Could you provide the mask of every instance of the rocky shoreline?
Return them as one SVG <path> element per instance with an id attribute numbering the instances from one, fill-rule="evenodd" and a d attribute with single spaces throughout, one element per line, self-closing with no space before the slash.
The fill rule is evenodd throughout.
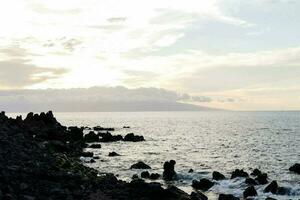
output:
<path id="1" fill-rule="evenodd" d="M 132 165 L 132 169 L 146 169 L 139 175 L 135 175 L 130 183 L 119 180 L 112 174 L 105 174 L 84 165 L 80 158 L 84 157 L 89 158 L 91 162 L 98 157 L 93 156 L 93 152 L 87 152 L 83 150 L 87 147 L 94 149 L 101 148 L 100 142 L 113 142 L 117 141 L 132 142 L 141 142 L 145 140 L 143 136 L 136 135 L 132 133 L 128 134 L 124 137 L 120 135 L 114 135 L 110 133 L 115 128 L 106 128 L 99 126 L 91 128 L 87 127 L 66 127 L 62 125 L 56 120 L 51 111 L 45 113 L 37 114 L 29 113 L 24 120 L 20 117 L 13 119 L 7 117 L 3 111 L 0 115 L 0 199 L 7 200 L 15 199 L 26 200 L 50 199 L 57 200 L 64 199 L 71 200 L 75 199 L 106 200 L 118 199 L 129 200 L 141 199 L 146 200 L 151 199 L 155 200 L 159 199 L 166 200 L 176 199 L 187 200 L 203 200 L 208 198 L 201 191 L 209 190 L 217 181 L 227 179 L 224 175 L 218 172 L 213 172 L 211 180 L 206 179 L 194 180 L 192 185 L 195 190 L 190 195 L 172 185 L 166 189 L 156 182 L 146 183 L 143 179 L 148 179 L 153 181 L 161 177 L 167 181 L 177 179 L 174 160 L 166 161 L 163 167 L 165 172 L 161 175 L 156 173 L 150 173 L 146 170 L 152 167 L 140 162 Z M 254 186 L 258 184 L 266 184 L 265 192 L 272 194 L 283 194 L 288 193 L 288 188 L 278 186 L 277 181 L 270 181 L 265 173 L 261 172 L 257 169 L 250 174 L 238 169 L 232 172 L 231 179 L 241 177 L 245 178 L 245 183 L 250 186 L 244 191 L 244 199 L 257 195 Z M 219 194 L 219 200 L 240 199 L 230 194 Z M 299 164 L 295 164 L 289 170 L 299 174 Z M 110 152 L 109 156 L 121 156 L 116 152 Z M 90 132 L 86 134 L 82 133 L 84 129 Z"/>

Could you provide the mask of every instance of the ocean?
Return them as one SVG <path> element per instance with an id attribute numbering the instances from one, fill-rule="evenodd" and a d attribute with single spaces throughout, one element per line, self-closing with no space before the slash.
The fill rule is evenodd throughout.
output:
<path id="1" fill-rule="evenodd" d="M 212 111 L 208 112 L 106 112 L 84 113 L 54 113 L 59 122 L 67 126 L 94 126 L 113 127 L 117 130 L 111 133 L 124 135 L 131 132 L 145 137 L 146 142 L 124 142 L 102 143 L 102 148 L 98 150 L 93 149 L 95 155 L 101 157 L 94 163 L 86 164 L 103 172 L 114 173 L 121 179 L 129 181 L 134 174 L 140 174 L 142 170 L 129 170 L 130 166 L 138 161 L 143 161 L 153 168 L 148 171 L 162 174 L 164 162 L 172 159 L 176 161 L 175 169 L 178 174 L 178 181 L 166 182 L 162 180 L 156 180 L 165 186 L 174 185 L 187 192 L 192 192 L 191 184 L 193 179 L 211 178 L 213 171 L 218 171 L 227 176 L 227 180 L 219 181 L 205 194 L 212 200 L 216 199 L 219 193 L 232 194 L 240 198 L 246 186 L 243 179 L 230 179 L 230 173 L 236 169 L 243 169 L 249 173 L 256 167 L 268 174 L 269 180 L 277 180 L 279 185 L 289 188 L 289 195 L 274 195 L 262 193 L 266 185 L 255 186 L 258 192 L 257 199 L 264 199 L 269 196 L 278 199 L 300 199 L 300 175 L 289 172 L 288 168 L 300 160 L 300 112 L 227 112 Z M 122 155 L 115 157 L 108 157 L 108 153 L 114 151 Z M 194 173 L 188 173 L 189 169 L 193 169 Z M 123 126 L 131 126 L 124 130 Z"/>

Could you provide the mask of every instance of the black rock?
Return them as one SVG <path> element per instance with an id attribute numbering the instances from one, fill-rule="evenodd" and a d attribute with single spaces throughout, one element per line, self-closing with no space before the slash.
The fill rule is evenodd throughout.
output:
<path id="1" fill-rule="evenodd" d="M 252 178 L 246 178 L 245 181 L 246 184 L 251 185 L 257 185 L 257 182 Z"/>
<path id="2" fill-rule="evenodd" d="M 128 141 L 135 142 L 144 141 L 144 137 L 142 136 L 135 135 L 132 133 L 130 133 L 126 135 L 125 134 L 124 141 Z"/>
<path id="3" fill-rule="evenodd" d="M 207 196 L 206 196 L 202 193 L 198 191 L 194 192 L 192 192 L 190 196 L 191 198 L 191 200 L 208 200 Z"/>
<path id="4" fill-rule="evenodd" d="M 83 130 L 80 128 L 73 126 L 74 127 L 70 127 L 68 128 L 70 133 L 70 140 L 73 141 L 82 141 L 83 139 Z"/>
<path id="5" fill-rule="evenodd" d="M 277 181 L 272 181 L 264 190 L 265 193 L 271 192 L 272 194 L 276 194 L 278 189 L 278 186 Z"/>
<path id="6" fill-rule="evenodd" d="M 157 173 L 151 173 L 149 177 L 149 179 L 155 180 L 159 178 L 161 176 Z"/>
<path id="7" fill-rule="evenodd" d="M 278 200 L 270 197 L 268 197 L 264 200 Z"/>
<path id="8" fill-rule="evenodd" d="M 300 163 L 297 163 L 295 164 L 289 168 L 289 171 L 296 172 L 294 173 L 300 174 Z"/>
<path id="9" fill-rule="evenodd" d="M 101 144 L 92 144 L 87 147 L 89 148 L 97 149 L 101 148 Z"/>
<path id="10" fill-rule="evenodd" d="M 290 193 L 290 189 L 285 187 L 278 187 L 277 192 L 278 195 L 289 195 Z"/>
<path id="11" fill-rule="evenodd" d="M 239 198 L 234 196 L 231 194 L 220 194 L 218 198 L 218 200 L 239 200 Z"/>
<path id="12" fill-rule="evenodd" d="M 150 173 L 148 171 L 144 171 L 141 173 L 141 177 L 144 178 L 149 178 L 150 177 Z"/>
<path id="13" fill-rule="evenodd" d="M 137 174 L 134 174 L 132 177 L 132 179 L 138 179 L 139 178 Z"/>
<path id="14" fill-rule="evenodd" d="M 98 133 L 98 137 L 99 136 L 101 137 L 100 141 L 103 142 L 114 142 L 123 140 L 123 137 L 120 135 L 113 135 L 109 132 L 105 132 L 107 133 Z"/>
<path id="15" fill-rule="evenodd" d="M 98 131 L 113 131 L 116 129 L 112 128 L 106 128 L 99 126 L 95 126 L 97 127 L 93 127 L 93 130 Z"/>
<path id="16" fill-rule="evenodd" d="M 258 169 L 256 167 L 256 170 L 255 168 L 251 174 L 253 176 L 257 176 L 263 173 Z"/>
<path id="17" fill-rule="evenodd" d="M 81 155 L 83 157 L 93 157 L 93 152 L 82 152 Z"/>
<path id="18" fill-rule="evenodd" d="M 223 180 L 225 179 L 225 176 L 219 172 L 215 171 L 212 173 L 212 176 L 213 180 L 218 180 L 216 181 Z"/>
<path id="19" fill-rule="evenodd" d="M 131 127 L 129 126 L 123 126 L 124 129 L 129 129 Z"/>
<path id="20" fill-rule="evenodd" d="M 266 173 L 261 173 L 263 174 L 259 174 L 256 178 L 255 180 L 260 184 L 267 184 L 268 182 L 268 178 L 267 180 L 268 177 Z"/>
<path id="21" fill-rule="evenodd" d="M 172 160 L 168 161 L 166 161 L 163 166 L 164 169 L 163 174 L 163 179 L 169 181 L 176 179 L 176 173 L 174 169 L 175 167 L 176 161 Z"/>
<path id="22" fill-rule="evenodd" d="M 120 156 L 121 155 L 115 152 L 111 152 L 107 155 L 110 157 Z"/>
<path id="23" fill-rule="evenodd" d="M 195 171 L 193 169 L 189 169 L 188 173 L 193 173 Z"/>
<path id="24" fill-rule="evenodd" d="M 239 177 L 245 177 L 245 178 L 249 176 L 247 172 L 244 171 L 239 169 L 236 169 L 236 170 L 232 172 L 231 179 L 233 179 Z"/>
<path id="25" fill-rule="evenodd" d="M 87 142 L 98 142 L 99 141 L 99 137 L 95 132 L 91 131 L 88 133 L 89 134 L 84 135 L 84 140 Z"/>
<path id="26" fill-rule="evenodd" d="M 142 161 L 138 161 L 140 162 L 134 164 L 129 168 L 132 169 L 151 169 L 151 167 L 143 162 Z"/>
<path id="27" fill-rule="evenodd" d="M 211 181 L 207 179 L 204 178 L 202 179 L 199 180 L 201 181 L 193 180 L 192 185 L 193 188 L 198 189 L 205 191 L 206 191 L 212 187 L 214 186 L 214 182 Z"/>
<path id="28" fill-rule="evenodd" d="M 246 189 L 243 193 L 243 195 L 245 199 L 250 196 L 257 196 L 257 193 L 254 187 L 252 186 L 251 186 L 247 188 Z"/>

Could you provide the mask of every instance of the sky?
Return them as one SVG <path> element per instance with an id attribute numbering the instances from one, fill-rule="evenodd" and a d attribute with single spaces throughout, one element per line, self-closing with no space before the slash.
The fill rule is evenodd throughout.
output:
<path id="1" fill-rule="evenodd" d="M 19 91 L 37 89 L 66 89 L 75 88 L 106 87 L 112 90 L 119 86 L 134 90 L 140 88 L 155 88 L 193 97 L 188 99 L 180 98 L 175 100 L 209 107 L 236 110 L 300 110 L 300 0 L 176 0 L 154 0 L 150 1 L 140 0 L 75 0 L 71 1 L 63 0 L 44 1 L 40 0 L 0 0 L 0 91 Z"/>

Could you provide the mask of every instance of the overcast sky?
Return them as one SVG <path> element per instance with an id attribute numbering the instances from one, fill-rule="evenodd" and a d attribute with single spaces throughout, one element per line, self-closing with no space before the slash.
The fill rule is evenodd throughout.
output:
<path id="1" fill-rule="evenodd" d="M 181 94 L 188 94 L 194 97 L 194 104 L 213 107 L 238 110 L 283 110 L 300 109 L 300 0 L 174 0 L 170 1 L 164 0 L 105 0 L 53 0 L 49 1 L 35 0 L 0 0 L 0 90 L 31 89 L 62 88 L 87 88 L 95 86 L 123 86 L 128 88 L 151 87 L 161 88 Z M 206 101 L 197 101 L 198 98 L 210 99 Z"/>

